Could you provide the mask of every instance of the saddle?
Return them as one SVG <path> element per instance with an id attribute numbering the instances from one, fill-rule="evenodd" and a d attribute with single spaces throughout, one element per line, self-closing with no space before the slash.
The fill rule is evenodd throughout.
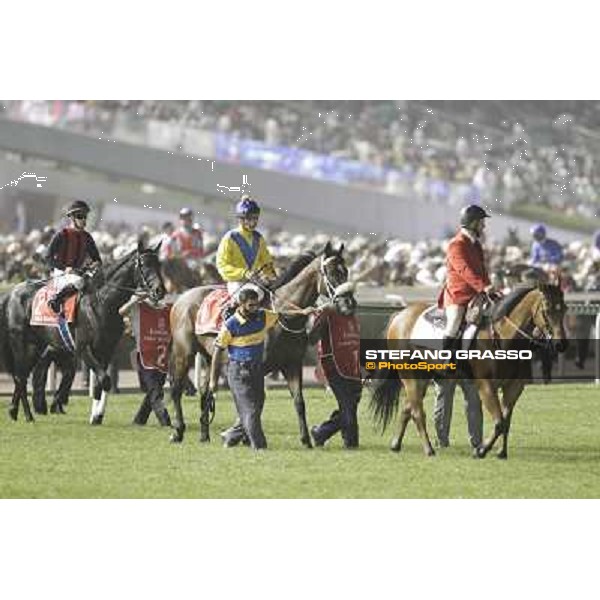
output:
<path id="1" fill-rule="evenodd" d="M 231 297 L 226 288 L 219 288 L 212 291 L 204 298 L 196 315 L 195 330 L 195 335 L 218 334 L 222 326 L 224 319 L 225 309 L 230 303 Z M 270 297 L 265 294 L 261 303 L 261 308 L 272 308 Z"/>
<path id="2" fill-rule="evenodd" d="M 195 327 L 195 331 L 196 335 L 214 334 L 218 334 L 223 322 L 223 311 L 225 307 L 229 302 L 231 297 L 226 288 L 219 288 L 210 292 L 203 300 L 196 316 Z"/>
<path id="3" fill-rule="evenodd" d="M 59 315 L 55 314 L 48 306 L 48 302 L 58 291 L 54 279 L 37 291 L 33 299 L 30 323 L 33 326 L 59 327 Z M 64 321 L 71 324 L 75 321 L 79 297 L 79 293 L 75 293 L 67 298 L 63 304 Z"/>
<path id="4" fill-rule="evenodd" d="M 444 310 L 434 305 L 427 309 L 418 317 L 411 334 L 411 341 L 418 340 L 421 346 L 432 349 L 440 349 L 447 321 Z M 485 294 L 479 294 L 470 301 L 457 336 L 462 340 L 461 346 L 464 351 L 469 349 L 479 330 L 489 324 L 492 305 Z"/>
<path id="5" fill-rule="evenodd" d="M 63 311 L 59 316 L 48 306 L 48 302 L 58 291 L 54 280 L 36 292 L 32 304 L 30 325 L 34 326 L 57 327 L 60 338 L 66 350 L 71 353 L 75 353 L 75 343 L 69 325 L 75 321 L 79 299 L 79 293 L 75 293 L 67 298 L 63 303 Z"/>

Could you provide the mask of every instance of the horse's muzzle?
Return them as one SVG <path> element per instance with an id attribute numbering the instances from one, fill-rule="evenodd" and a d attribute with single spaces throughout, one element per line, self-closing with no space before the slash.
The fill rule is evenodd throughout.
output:
<path id="1" fill-rule="evenodd" d="M 347 316 L 353 315 L 356 309 L 357 305 L 355 298 L 351 295 L 342 295 L 336 297 L 334 301 L 335 306 L 337 311 L 342 315 Z"/>

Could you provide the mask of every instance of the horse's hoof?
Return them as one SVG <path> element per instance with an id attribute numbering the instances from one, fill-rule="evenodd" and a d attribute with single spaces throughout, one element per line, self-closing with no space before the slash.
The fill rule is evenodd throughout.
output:
<path id="1" fill-rule="evenodd" d="M 8 411 L 9 416 L 13 421 L 17 421 L 18 411 L 19 410 L 13 407 L 10 407 Z"/>
<path id="2" fill-rule="evenodd" d="M 66 414 L 66 411 L 64 410 L 62 405 L 57 403 L 58 404 L 52 404 L 50 410 L 51 414 Z"/>
<path id="3" fill-rule="evenodd" d="M 199 437 L 199 442 L 202 443 L 208 443 L 210 442 L 210 438 L 209 433 L 201 433 Z"/>
<path id="4" fill-rule="evenodd" d="M 47 406 L 43 406 L 45 407 L 34 407 L 34 412 L 39 415 L 46 415 L 48 414 L 48 410 Z M 52 408 L 51 411 L 52 413 Z"/>
<path id="5" fill-rule="evenodd" d="M 90 425 L 95 426 L 101 425 L 103 422 L 104 415 L 96 415 L 90 419 Z"/>
<path id="6" fill-rule="evenodd" d="M 401 450 L 401 442 L 398 440 L 393 440 L 390 446 L 390 450 L 394 452 L 400 452 Z"/>
<path id="7" fill-rule="evenodd" d="M 308 449 L 312 449 L 313 447 L 313 445 L 310 439 L 310 437 L 306 437 L 301 439 L 301 442 L 304 447 Z"/>
<path id="8" fill-rule="evenodd" d="M 485 458 L 487 453 L 486 449 L 480 446 L 480 447 L 475 448 L 473 451 L 473 458 L 481 459 Z"/>
<path id="9" fill-rule="evenodd" d="M 497 453 L 497 458 L 501 460 L 506 460 L 508 457 L 508 453 L 502 450 Z"/>
<path id="10" fill-rule="evenodd" d="M 425 452 L 425 455 L 428 457 L 435 457 L 436 455 L 435 451 L 434 451 L 433 447 L 429 447 Z"/>

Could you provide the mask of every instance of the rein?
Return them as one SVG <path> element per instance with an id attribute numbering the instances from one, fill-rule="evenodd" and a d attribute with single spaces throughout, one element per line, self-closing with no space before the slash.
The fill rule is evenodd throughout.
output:
<path id="1" fill-rule="evenodd" d="M 107 288 L 134 293 L 141 291 L 148 292 L 152 297 L 152 288 L 142 268 L 141 255 L 138 253 L 135 260 L 136 269 L 140 276 L 141 280 L 142 286 L 134 287 L 116 284 L 109 281 L 107 281 L 100 287 Z"/>
<path id="2" fill-rule="evenodd" d="M 319 271 L 321 277 L 317 284 L 317 293 L 322 295 L 322 282 L 324 282 L 327 294 L 326 295 L 332 303 L 336 296 L 336 286 L 330 280 L 325 269 L 326 265 L 338 258 L 334 255 L 327 258 L 322 255 L 320 260 Z M 303 309 L 295 303 L 285 298 L 278 298 L 275 291 L 271 290 L 258 280 L 254 278 L 250 281 L 264 292 L 269 294 L 272 304 L 277 300 L 294 309 L 299 310 Z M 284 331 L 294 334 L 300 334 L 306 332 L 305 326 L 299 329 L 293 329 L 285 325 L 281 317 L 278 317 L 278 323 Z M 320 306 L 317 312 L 322 312 L 327 305 Z M 267 266 L 265 264 L 258 272 L 258 273 Z"/>
<path id="3" fill-rule="evenodd" d="M 543 347 L 545 344 L 541 342 L 536 338 L 533 335 L 529 334 L 520 327 L 512 320 L 507 316 L 509 315 L 504 315 L 501 319 L 505 320 L 512 328 L 524 338 L 528 340 L 532 343 L 538 346 Z M 540 301 L 537 302 L 536 308 L 531 317 L 532 322 L 540 309 Z M 498 332 L 494 328 L 492 323 L 492 330 L 496 337 L 498 337 Z M 546 321 L 545 323 L 546 327 L 548 324 Z"/>

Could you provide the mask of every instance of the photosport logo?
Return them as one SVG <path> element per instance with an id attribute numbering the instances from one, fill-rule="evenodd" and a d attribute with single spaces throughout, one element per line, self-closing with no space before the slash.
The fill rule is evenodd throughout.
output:
<path id="1" fill-rule="evenodd" d="M 473 371 L 490 376 L 506 378 L 521 378 L 531 370 L 535 355 L 534 351 L 528 347 L 518 347 L 504 348 L 498 342 L 474 340 L 460 344 L 456 349 L 442 349 L 442 340 L 380 340 L 362 339 L 361 345 L 360 363 L 370 376 L 374 378 L 378 377 L 378 372 L 395 371 L 401 377 L 434 377 L 438 376 L 459 378 L 474 375 Z"/>
<path id="2" fill-rule="evenodd" d="M 532 360 L 534 353 L 530 350 L 458 350 L 454 351 L 448 350 L 384 350 L 366 349 L 365 354 L 365 369 L 370 370 L 381 369 L 385 368 L 399 370 L 419 370 L 428 372 L 438 370 L 456 370 L 456 362 L 462 360 Z"/>

